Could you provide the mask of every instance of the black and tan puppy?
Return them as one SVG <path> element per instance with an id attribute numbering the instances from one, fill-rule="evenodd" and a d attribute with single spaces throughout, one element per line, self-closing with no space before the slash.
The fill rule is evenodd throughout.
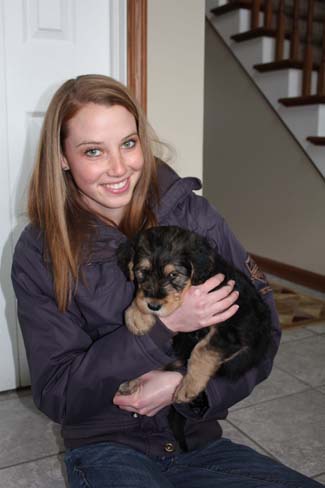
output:
<path id="1" fill-rule="evenodd" d="M 247 370 L 259 362 L 265 353 L 271 339 L 271 322 L 269 309 L 249 279 L 241 272 L 234 268 L 218 255 L 206 239 L 195 233 L 173 226 L 151 228 L 140 233 L 132 240 L 120 246 L 117 253 L 119 265 L 129 279 L 134 281 L 136 288 L 135 298 L 125 314 L 126 325 L 132 333 L 139 335 L 147 333 L 155 322 L 155 315 L 161 317 L 167 316 L 179 307 L 187 290 L 193 285 L 200 285 L 211 276 L 221 273 L 225 275 L 225 279 L 220 288 L 230 280 L 235 280 L 235 287 L 239 292 L 238 304 L 239 308 L 234 316 L 222 323 L 193 332 L 176 334 L 173 339 L 173 345 L 178 367 L 181 363 L 187 366 L 187 371 L 174 395 L 174 401 L 179 403 L 192 401 L 205 389 L 209 380 L 217 373 L 236 379 Z M 136 380 L 121 384 L 120 392 L 127 395 L 138 387 Z"/>

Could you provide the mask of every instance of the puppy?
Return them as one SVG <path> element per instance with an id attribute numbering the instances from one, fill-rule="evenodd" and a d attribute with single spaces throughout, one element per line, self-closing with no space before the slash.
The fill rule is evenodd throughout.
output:
<path id="1" fill-rule="evenodd" d="M 154 324 L 157 316 L 162 317 L 168 316 L 180 306 L 188 289 L 193 285 L 199 285 L 218 273 L 225 274 L 225 280 L 218 288 L 225 285 L 229 280 L 234 280 L 239 294 L 237 302 L 239 308 L 235 315 L 222 323 L 193 332 L 176 334 L 173 339 L 173 349 L 178 360 L 173 364 L 167 366 L 166 369 L 175 369 L 187 365 L 186 373 L 174 395 L 174 402 L 179 403 L 190 402 L 199 396 L 205 389 L 210 379 L 217 373 L 234 380 L 260 361 L 265 353 L 271 340 L 271 325 L 270 310 L 248 278 L 241 272 L 226 262 L 215 250 L 205 238 L 193 232 L 174 226 L 165 227 L 154 227 L 141 232 L 132 240 L 122 244 L 117 251 L 118 263 L 128 278 L 134 282 L 136 289 L 135 299 L 125 313 L 126 325 L 133 334 L 140 335 L 147 333 Z M 119 390 L 123 394 L 131 394 L 138 386 L 137 380 L 122 383 Z"/>

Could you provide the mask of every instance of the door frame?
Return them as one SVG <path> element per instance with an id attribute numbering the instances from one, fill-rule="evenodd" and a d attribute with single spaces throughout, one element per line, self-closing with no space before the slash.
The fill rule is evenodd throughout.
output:
<path id="1" fill-rule="evenodd" d="M 127 84 L 133 94 L 142 107 L 145 112 L 147 111 L 147 8 L 148 10 L 147 0 L 128 0 L 127 5 L 127 75 L 128 79 Z"/>

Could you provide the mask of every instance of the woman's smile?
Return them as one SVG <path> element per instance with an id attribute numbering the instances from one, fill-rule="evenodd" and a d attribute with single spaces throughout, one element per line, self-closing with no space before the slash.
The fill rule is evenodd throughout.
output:
<path id="1" fill-rule="evenodd" d="M 115 194 L 120 194 L 125 192 L 129 190 L 130 184 L 130 179 L 128 178 L 116 183 L 107 183 L 102 185 L 109 191 Z"/>

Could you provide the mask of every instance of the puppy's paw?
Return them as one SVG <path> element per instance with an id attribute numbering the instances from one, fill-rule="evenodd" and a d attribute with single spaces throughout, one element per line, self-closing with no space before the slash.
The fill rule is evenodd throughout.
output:
<path id="1" fill-rule="evenodd" d="M 188 403 L 198 396 L 198 392 L 193 388 L 191 386 L 188 382 L 182 381 L 176 389 L 173 396 L 173 402 L 176 403 Z"/>
<path id="2" fill-rule="evenodd" d="M 123 383 L 119 386 L 118 393 L 122 395 L 131 395 L 137 391 L 140 385 L 139 381 L 137 380 L 132 380 Z"/>

